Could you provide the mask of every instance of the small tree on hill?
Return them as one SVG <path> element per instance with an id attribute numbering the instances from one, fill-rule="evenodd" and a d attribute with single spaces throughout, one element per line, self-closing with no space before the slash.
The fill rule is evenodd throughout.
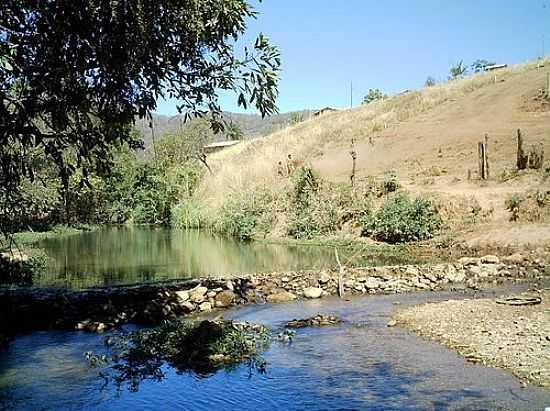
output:
<path id="1" fill-rule="evenodd" d="M 295 125 L 300 123 L 304 121 L 304 117 L 302 113 L 298 112 L 294 112 L 293 114 L 292 112 L 290 119 L 290 123 L 291 125 Z"/>
<path id="2" fill-rule="evenodd" d="M 436 85 L 436 80 L 432 76 L 428 76 L 425 82 L 425 87 L 432 87 Z"/>
<path id="3" fill-rule="evenodd" d="M 241 140 L 244 138 L 244 134 L 242 130 L 238 124 L 231 121 L 230 123 L 226 125 L 225 132 L 226 139 L 230 141 L 236 141 Z"/>
<path id="4" fill-rule="evenodd" d="M 363 102 L 363 104 L 368 104 L 374 101 L 381 100 L 387 98 L 387 95 L 383 93 L 380 89 L 376 88 L 377 89 L 369 89 L 369 90 L 368 94 L 364 97 Z"/>
<path id="5" fill-rule="evenodd" d="M 495 64 L 495 62 L 493 62 L 483 59 L 479 59 L 475 61 L 474 61 L 471 66 L 471 70 L 475 73 L 477 73 L 481 72 L 485 70 L 485 67 L 490 66 Z"/>
<path id="6" fill-rule="evenodd" d="M 467 67 L 464 65 L 462 59 L 461 61 L 451 67 L 449 73 L 450 71 L 450 77 L 448 77 L 452 80 L 457 79 L 463 76 L 467 73 Z"/>

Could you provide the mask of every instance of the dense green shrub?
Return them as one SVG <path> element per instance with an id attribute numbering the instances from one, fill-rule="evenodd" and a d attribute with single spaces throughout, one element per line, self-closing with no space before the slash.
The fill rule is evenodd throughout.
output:
<path id="1" fill-rule="evenodd" d="M 366 216 L 363 220 L 363 233 L 374 237 L 379 240 L 391 243 L 397 243 L 422 240 L 431 238 L 436 231 L 440 228 L 442 221 L 437 210 L 429 200 L 421 198 L 417 198 L 412 200 L 407 196 L 403 194 L 389 199 L 384 204 L 372 217 Z"/>
<path id="2" fill-rule="evenodd" d="M 198 199 L 193 198 L 189 198 L 181 201 L 171 209 L 171 226 L 182 229 L 194 229 L 205 228 L 209 226 L 209 220 L 205 214 L 204 209 L 205 208 Z"/>
<path id="3" fill-rule="evenodd" d="M 253 238 L 258 235 L 267 234 L 273 222 L 272 205 L 274 200 L 271 194 L 267 190 L 257 189 L 233 195 L 227 199 L 219 211 L 218 216 L 213 228 L 217 231 L 230 236 L 238 238 L 245 241 Z"/>

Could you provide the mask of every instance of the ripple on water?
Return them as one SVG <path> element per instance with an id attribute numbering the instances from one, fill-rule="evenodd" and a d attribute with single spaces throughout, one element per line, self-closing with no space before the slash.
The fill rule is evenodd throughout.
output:
<path id="1" fill-rule="evenodd" d="M 118 391 L 111 385 L 103 388 L 96 370 L 87 368 L 82 352 L 102 350 L 103 336 L 74 332 L 42 332 L 16 338 L 9 351 L 0 357 L 0 408 L 10 409 L 49 410 L 74 409 L 91 410 L 179 409 L 190 410 L 253 410 L 401 409 L 542 409 L 550 404 L 550 392 L 532 387 L 523 390 L 514 377 L 503 371 L 470 364 L 444 347 L 425 341 L 403 330 L 385 326 L 397 300 L 405 304 L 446 298 L 448 293 L 356 298 L 346 302 L 334 298 L 286 305 L 264 306 L 250 306 L 228 311 L 226 317 L 268 324 L 276 329 L 292 318 L 303 318 L 321 312 L 338 315 L 346 321 L 342 324 L 321 328 L 300 329 L 291 345 L 274 343 L 265 356 L 269 364 L 266 374 L 251 373 L 246 365 L 205 378 L 188 373 L 180 374 L 166 367 L 166 377 L 162 382 L 146 381 L 141 384 L 138 392 Z"/>

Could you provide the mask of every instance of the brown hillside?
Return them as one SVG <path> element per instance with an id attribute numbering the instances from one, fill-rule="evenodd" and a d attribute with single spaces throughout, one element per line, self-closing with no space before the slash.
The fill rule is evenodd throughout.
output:
<path id="1" fill-rule="evenodd" d="M 527 146 L 541 142 L 546 149 L 546 158 L 550 158 L 550 105 L 541 95 L 550 66 L 550 61 L 515 66 L 492 73 L 486 73 L 404 94 L 349 110 L 328 114 L 213 155 L 210 160 L 215 172 L 204 181 L 200 194 L 205 203 L 215 207 L 233 192 L 252 188 L 261 185 L 275 191 L 285 183 L 277 176 L 277 164 L 291 154 L 296 163 L 310 163 L 322 177 L 332 181 L 348 182 L 351 169 L 350 142 L 354 138 L 357 155 L 357 180 L 360 184 L 370 177 L 379 178 L 390 170 L 396 173 L 404 188 L 414 194 L 436 195 L 448 217 L 453 220 L 457 239 L 471 243 L 534 243 L 550 241 L 550 204 L 541 211 L 534 204 L 538 193 L 550 190 L 550 179 L 544 180 L 544 171 L 515 172 L 517 128 L 521 129 Z M 477 144 L 487 132 L 489 139 L 490 181 L 479 181 L 477 174 Z M 522 205 L 520 221 L 512 223 L 505 205 L 506 199 L 517 192 L 526 200 Z M 474 223 L 460 224 L 468 218 L 468 213 L 475 213 Z"/>

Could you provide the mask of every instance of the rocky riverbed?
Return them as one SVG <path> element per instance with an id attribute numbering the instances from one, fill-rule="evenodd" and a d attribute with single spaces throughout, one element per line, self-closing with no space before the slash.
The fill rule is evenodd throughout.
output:
<path id="1" fill-rule="evenodd" d="M 443 302 L 425 304 L 407 309 L 397 314 L 391 324 L 401 325 L 417 333 L 454 349 L 470 361 L 508 369 L 525 383 L 529 382 L 550 389 L 550 288 L 536 290 L 511 298 L 454 300 Z"/>
<path id="2" fill-rule="evenodd" d="M 383 267 L 351 268 L 341 271 L 307 271 L 245 275 L 229 279 L 198 279 L 152 284 L 87 289 L 83 290 L 24 288 L 5 288 L 0 290 L 0 324 L 4 333 L 51 328 L 77 329 L 99 332 L 130 322 L 142 324 L 158 324 L 181 317 L 242 304 L 287 302 L 301 298 L 314 299 L 329 295 L 336 295 L 341 284 L 345 295 L 392 293 L 428 290 L 477 288 L 483 283 L 500 283 L 505 281 L 543 278 L 549 274 L 543 258 L 536 254 L 516 254 L 502 258 L 492 255 L 476 258 L 466 257 L 453 264 L 388 266 Z"/>

